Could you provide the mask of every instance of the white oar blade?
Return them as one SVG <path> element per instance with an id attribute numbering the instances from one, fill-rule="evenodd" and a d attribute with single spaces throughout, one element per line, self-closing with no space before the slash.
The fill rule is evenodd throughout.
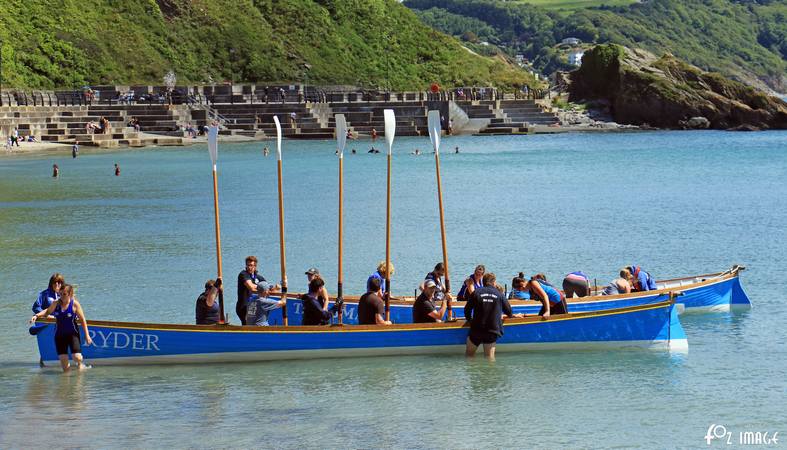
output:
<path id="1" fill-rule="evenodd" d="M 208 132 L 208 146 L 209 152 L 211 159 L 213 165 L 216 165 L 217 159 L 218 150 L 217 139 L 219 131 L 219 126 L 210 126 Z"/>
<path id="2" fill-rule="evenodd" d="M 281 125 L 279 120 L 277 116 L 274 115 L 273 119 L 276 127 L 277 137 L 277 156 L 278 160 L 281 160 L 282 155 L 281 154 L 281 146 L 282 136 Z"/>
<path id="3" fill-rule="evenodd" d="M 436 110 L 432 110 L 428 112 L 428 126 L 430 138 L 435 153 L 439 152 L 440 139 L 441 135 L 441 128 L 440 111 Z"/>
<path id="4" fill-rule="evenodd" d="M 384 111 L 385 133 L 385 137 L 387 142 L 388 148 L 388 154 L 391 155 L 392 153 L 392 145 L 394 140 L 396 129 L 396 123 L 395 114 L 392 109 L 385 109 Z"/>
<path id="5" fill-rule="evenodd" d="M 337 148 L 340 157 L 343 157 L 343 152 L 346 145 L 347 135 L 347 127 L 345 118 L 344 114 L 335 114 L 336 130 Z"/>

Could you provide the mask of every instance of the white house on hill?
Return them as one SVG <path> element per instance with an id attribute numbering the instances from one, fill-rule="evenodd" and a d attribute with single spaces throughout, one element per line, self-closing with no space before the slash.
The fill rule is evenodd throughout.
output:
<path id="1" fill-rule="evenodd" d="M 575 66 L 581 66 L 582 56 L 583 58 L 584 52 L 585 51 L 575 51 L 568 54 L 568 63 Z"/>

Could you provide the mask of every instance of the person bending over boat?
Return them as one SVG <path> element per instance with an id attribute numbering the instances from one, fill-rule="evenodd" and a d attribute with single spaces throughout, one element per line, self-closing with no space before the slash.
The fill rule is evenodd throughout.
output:
<path id="1" fill-rule="evenodd" d="M 524 274 L 520 272 L 519 275 L 512 280 L 512 289 L 509 295 L 509 299 L 514 300 L 528 300 L 531 298 L 530 293 L 527 286 L 527 281 L 524 276 Z"/>
<path id="2" fill-rule="evenodd" d="M 590 295 L 591 291 L 589 279 L 582 271 L 575 271 L 565 276 L 562 283 L 563 290 L 565 293 L 565 297 L 570 298 L 575 297 L 584 297 Z"/>
<path id="3" fill-rule="evenodd" d="M 445 295 L 441 295 L 440 287 L 432 280 L 426 280 L 422 291 L 415 301 L 412 309 L 413 323 L 424 323 L 441 322 L 445 314 L 447 307 L 447 303 Z M 442 301 L 439 310 L 435 307 L 435 301 Z"/>
<path id="4" fill-rule="evenodd" d="M 329 298 L 328 292 L 323 283 L 322 287 L 318 294 L 318 299 L 322 305 L 322 309 L 328 310 Z M 316 278 L 321 278 L 321 275 L 318 269 L 313 267 L 308 269 L 305 273 L 308 282 L 310 287 L 312 281 Z"/>
<path id="5" fill-rule="evenodd" d="M 546 319 L 553 314 L 567 314 L 567 307 L 564 295 L 543 279 L 537 278 L 540 274 L 532 278 L 528 284 L 531 298 L 542 303 L 542 307 L 538 314 Z"/>
<path id="6" fill-rule="evenodd" d="M 59 300 L 60 296 L 59 292 L 64 284 L 64 277 L 59 273 L 54 273 L 49 280 L 48 288 L 40 292 L 36 300 L 32 306 L 32 311 L 36 314 L 48 308 L 52 304 Z"/>
<path id="7" fill-rule="evenodd" d="M 494 359 L 496 342 L 503 334 L 503 313 L 508 317 L 523 317 L 523 314 L 514 314 L 508 301 L 503 294 L 495 286 L 497 277 L 492 273 L 485 273 L 482 280 L 483 286 L 475 290 L 467 301 L 464 310 L 465 317 L 470 323 L 470 329 L 466 343 L 466 357 L 473 357 L 478 347 L 483 344 L 485 358 Z"/>
<path id="8" fill-rule="evenodd" d="M 606 286 L 602 292 L 602 295 L 609 295 L 626 294 L 631 292 L 631 285 L 628 280 L 631 276 L 630 272 L 626 269 L 622 269 L 619 273 L 620 277 L 615 279 L 607 286 Z"/>
<path id="9" fill-rule="evenodd" d="M 256 296 L 257 292 L 257 284 L 267 280 L 258 273 L 257 269 L 258 259 L 254 256 L 248 256 L 245 260 L 246 269 L 239 273 L 237 286 L 238 298 L 236 305 L 236 312 L 242 324 L 246 326 L 247 306 L 248 302 Z M 272 287 L 272 291 L 277 291 L 280 287 L 278 284 Z"/>
<path id="10" fill-rule="evenodd" d="M 367 292 L 361 296 L 358 305 L 358 323 L 361 325 L 391 325 L 393 322 L 385 320 L 385 306 L 380 294 L 381 290 L 380 279 L 376 277 L 371 277 L 367 283 Z"/>
<path id="11" fill-rule="evenodd" d="M 378 292 L 378 296 L 382 296 L 387 291 L 387 287 L 385 281 L 387 274 L 388 278 L 392 277 L 395 271 L 394 265 L 391 262 L 390 267 L 390 273 L 388 273 L 388 269 L 385 261 L 379 261 L 376 272 L 371 275 L 367 280 L 367 291 L 371 292 L 371 281 L 376 278 L 379 282 Z"/>
<path id="12" fill-rule="evenodd" d="M 639 266 L 633 265 L 622 269 L 629 272 L 630 276 L 628 279 L 631 284 L 633 293 L 634 292 L 653 290 L 657 289 L 656 283 L 649 273 L 643 270 Z"/>
<path id="13" fill-rule="evenodd" d="M 327 299 L 324 303 L 320 296 L 325 289 L 324 285 L 324 281 L 318 274 L 310 280 L 308 293 L 302 295 L 301 299 L 303 307 L 303 318 L 302 325 L 330 325 L 332 317 L 336 310 L 336 306 L 328 308 Z"/>
<path id="14" fill-rule="evenodd" d="M 29 320 L 32 325 L 37 318 L 54 315 L 56 322 L 56 329 L 54 338 L 56 349 L 63 371 L 67 373 L 70 369 L 69 358 L 69 351 L 79 370 L 86 369 L 81 352 L 80 332 L 76 322 L 78 316 L 85 335 L 85 345 L 92 345 L 93 341 L 90 337 L 86 318 L 80 304 L 74 296 L 72 285 L 64 284 L 61 290 L 59 299 L 51 304 L 48 308 L 37 313 Z"/>
<path id="15" fill-rule="evenodd" d="M 473 274 L 470 275 L 463 283 L 457 296 L 457 300 L 462 301 L 467 301 L 476 289 L 483 287 L 483 277 L 485 273 L 485 267 L 482 265 L 478 265 L 475 269 Z"/>
<path id="16" fill-rule="evenodd" d="M 245 320 L 245 325 L 262 326 L 269 326 L 268 319 L 270 311 L 282 307 L 286 305 L 286 299 L 275 300 L 269 299 L 268 295 L 274 287 L 265 281 L 260 281 L 256 286 L 257 294 L 249 302 L 247 306 L 247 314 Z"/>
<path id="17" fill-rule="evenodd" d="M 218 295 L 218 286 L 220 286 L 220 278 L 218 285 L 217 281 L 210 279 L 205 284 L 205 291 L 199 295 L 196 301 L 195 316 L 197 325 L 210 325 L 217 324 L 220 320 L 220 309 L 219 304 L 216 300 Z"/>

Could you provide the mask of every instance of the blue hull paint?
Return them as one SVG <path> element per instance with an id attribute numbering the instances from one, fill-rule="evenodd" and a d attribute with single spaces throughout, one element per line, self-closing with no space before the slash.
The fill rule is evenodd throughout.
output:
<path id="1" fill-rule="evenodd" d="M 698 312 L 717 311 L 728 311 L 731 307 L 736 309 L 749 308 L 751 304 L 740 284 L 739 277 L 735 276 L 713 283 L 692 287 L 688 285 L 671 289 L 676 292 L 680 291 L 684 294 L 675 300 L 681 313 L 685 310 Z M 568 303 L 570 312 L 579 312 L 596 311 L 655 303 L 668 300 L 668 293 L 663 291 L 657 294 L 638 293 L 611 297 L 597 296 L 588 301 L 576 301 L 580 299 L 570 299 Z M 412 323 L 412 305 L 391 304 L 391 320 L 395 323 Z M 301 300 L 291 298 L 288 302 L 288 321 L 290 325 L 301 325 L 303 316 Z M 347 324 L 357 324 L 357 303 L 344 302 L 343 322 Z M 514 312 L 532 315 L 539 312 L 541 304 L 513 304 Z M 269 316 L 269 324 L 282 325 L 281 311 L 277 310 Z M 458 318 L 464 318 L 463 307 L 454 308 L 454 315 Z"/>
<path id="2" fill-rule="evenodd" d="M 423 325 L 405 325 L 389 327 L 246 327 L 180 326 L 97 321 L 89 324 L 94 345 L 83 347 L 83 353 L 89 364 L 153 364 L 252 361 L 310 358 L 449 353 L 461 354 L 468 332 L 462 323 Z M 557 316 L 552 320 L 545 321 L 530 319 L 507 321 L 504 326 L 505 334 L 498 342 L 498 351 L 565 348 L 640 347 L 679 351 L 687 350 L 687 341 L 673 304 L 662 303 L 630 309 L 620 309 L 588 314 Z M 55 363 L 57 359 L 54 347 L 54 324 L 48 323 L 37 335 L 41 359 L 47 363 Z"/>

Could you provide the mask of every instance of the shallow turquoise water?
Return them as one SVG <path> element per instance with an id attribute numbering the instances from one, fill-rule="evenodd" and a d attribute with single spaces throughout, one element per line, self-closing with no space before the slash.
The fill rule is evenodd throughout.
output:
<path id="1" fill-rule="evenodd" d="M 456 283 L 481 262 L 507 283 L 517 271 L 544 272 L 553 280 L 580 268 L 604 284 L 624 265 L 637 262 L 659 278 L 723 270 L 736 263 L 748 266 L 742 281 L 755 306 L 749 313 L 683 316 L 690 347 L 687 356 L 644 352 L 566 352 L 551 354 L 500 354 L 496 363 L 453 357 L 420 357 L 147 368 L 99 368 L 66 378 L 53 370 L 38 370 L 35 340 L 26 333 L 30 305 L 53 271 L 61 271 L 75 284 L 89 318 L 191 323 L 194 301 L 205 279 L 215 276 L 210 165 L 205 146 L 96 153 L 85 151 L 75 160 L 64 154 L 0 157 L 0 312 L 0 340 L 6 359 L 1 369 L 0 448 L 43 446 L 47 436 L 69 433 L 68 446 L 201 447 L 600 447 L 700 447 L 710 424 L 723 424 L 731 431 L 787 431 L 787 379 L 784 256 L 787 252 L 787 133 L 651 132 L 646 133 L 444 138 L 441 155 L 452 279 Z M 317 265 L 335 291 L 336 267 L 336 161 L 333 143 L 285 141 L 285 189 L 288 269 L 291 291 L 305 287 L 304 269 Z M 248 253 L 259 256 L 264 276 L 279 279 L 275 158 L 262 158 L 260 143 L 220 145 L 219 179 L 225 278 L 233 280 Z M 413 148 L 429 149 L 429 139 L 396 138 L 394 159 L 393 230 L 394 292 L 408 294 L 441 257 L 433 156 L 409 156 Z M 365 154 L 370 142 L 349 142 L 345 165 L 345 290 L 358 294 L 385 249 L 385 156 Z M 51 179 L 51 164 L 60 165 L 61 179 Z M 114 162 L 121 164 L 122 177 L 111 175 Z"/>

